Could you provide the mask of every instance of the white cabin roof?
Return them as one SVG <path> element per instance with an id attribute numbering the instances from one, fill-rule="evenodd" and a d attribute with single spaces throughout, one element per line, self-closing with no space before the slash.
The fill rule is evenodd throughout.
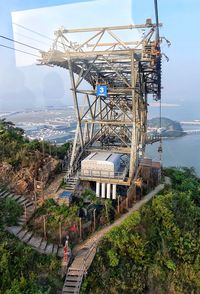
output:
<path id="1" fill-rule="evenodd" d="M 107 162 L 108 164 L 111 163 L 115 164 L 120 161 L 120 156 L 121 158 L 122 154 L 118 154 L 107 152 L 95 152 L 97 153 L 92 153 L 87 156 L 83 161 L 88 161 L 93 162 L 91 161 L 100 162 Z"/>

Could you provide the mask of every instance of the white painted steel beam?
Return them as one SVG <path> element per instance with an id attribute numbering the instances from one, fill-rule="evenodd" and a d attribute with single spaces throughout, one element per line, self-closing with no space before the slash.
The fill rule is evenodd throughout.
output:
<path id="1" fill-rule="evenodd" d="M 116 199 L 116 184 L 113 184 L 112 191 L 112 198 L 115 199 Z"/>
<path id="2" fill-rule="evenodd" d="M 107 184 L 107 199 L 110 199 L 111 197 L 111 184 L 109 184 L 111 183 Z"/>
<path id="3" fill-rule="evenodd" d="M 96 196 L 99 197 L 100 197 L 100 183 L 98 182 L 96 182 Z"/>
<path id="4" fill-rule="evenodd" d="M 101 188 L 101 197 L 104 198 L 105 198 L 105 183 L 102 183 L 101 186 L 102 190 Z"/>

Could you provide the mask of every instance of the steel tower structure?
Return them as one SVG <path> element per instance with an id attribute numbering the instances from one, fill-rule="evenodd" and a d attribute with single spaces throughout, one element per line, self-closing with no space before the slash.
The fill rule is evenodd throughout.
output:
<path id="1" fill-rule="evenodd" d="M 148 95 L 152 95 L 155 100 L 160 100 L 161 94 L 161 62 L 160 39 L 158 33 L 158 28 L 162 24 L 152 23 L 151 19 L 147 19 L 145 24 L 139 25 L 134 25 L 90 28 L 70 29 L 61 28 L 55 32 L 55 40 L 51 49 L 47 52 L 41 52 L 41 56 L 40 64 L 58 66 L 69 70 L 71 82 L 71 89 L 73 96 L 77 120 L 77 127 L 74 140 L 69 169 L 69 175 L 73 175 L 79 169 L 81 160 L 90 152 L 96 151 L 127 154 L 129 159 L 128 163 L 128 178 L 130 183 L 136 178 L 139 162 L 139 158 L 143 157 L 147 140 L 147 119 Z M 131 36 L 132 30 L 142 29 L 143 33 L 142 37 L 138 40 L 134 41 L 128 41 L 122 38 L 122 32 L 129 31 Z M 77 33 L 81 38 L 81 42 L 75 42 Z M 82 107 L 83 99 L 87 104 Z"/>

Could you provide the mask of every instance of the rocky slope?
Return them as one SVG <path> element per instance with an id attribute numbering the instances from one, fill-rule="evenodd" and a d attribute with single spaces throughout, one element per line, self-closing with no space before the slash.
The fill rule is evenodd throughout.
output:
<path id="1" fill-rule="evenodd" d="M 27 166 L 19 166 L 16 170 L 10 163 L 0 161 L 0 182 L 8 185 L 15 193 L 20 194 L 32 194 L 34 190 L 34 179 L 43 182 L 45 187 L 51 179 L 55 174 L 59 168 L 60 164 L 60 160 L 50 157 L 45 157 L 39 152 L 35 152 L 35 160 L 30 162 Z"/>

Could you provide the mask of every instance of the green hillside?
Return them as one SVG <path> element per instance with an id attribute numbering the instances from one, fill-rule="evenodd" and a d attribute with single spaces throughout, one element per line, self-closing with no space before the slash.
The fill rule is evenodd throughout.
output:
<path id="1" fill-rule="evenodd" d="M 55 146 L 46 141 L 30 140 L 26 137 L 24 130 L 15 126 L 12 122 L 7 121 L 3 119 L 0 119 L 0 183 L 6 184 L 14 191 L 18 194 L 32 193 L 34 189 L 34 179 L 41 180 L 43 181 L 44 185 L 47 185 L 61 169 L 61 165 L 69 147 L 69 143 L 66 143 L 61 146 Z"/>
<path id="2" fill-rule="evenodd" d="M 138 212 L 133 213 L 121 226 L 112 230 L 102 242 L 91 268 L 82 288 L 82 293 L 132 293 L 137 294 L 141 293 L 156 294 L 177 294 L 200 293 L 200 233 L 199 229 L 200 219 L 200 180 L 196 178 L 192 171 L 188 169 L 181 170 L 169 169 L 165 173 L 172 178 L 173 186 L 165 189 L 163 193 L 154 198 L 150 203 L 146 205 Z"/>

